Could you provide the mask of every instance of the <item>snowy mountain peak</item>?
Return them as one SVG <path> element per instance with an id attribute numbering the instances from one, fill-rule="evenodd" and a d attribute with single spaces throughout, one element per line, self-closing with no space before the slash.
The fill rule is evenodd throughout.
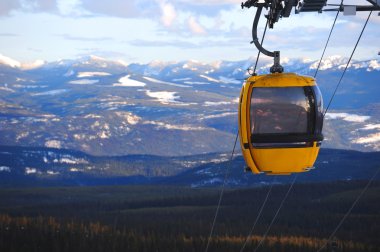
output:
<path id="1" fill-rule="evenodd" d="M 21 63 L 11 58 L 5 56 L 1 54 L 0 55 L 0 64 L 6 65 L 14 68 L 17 67 L 17 68 L 21 66 Z"/>
<path id="2" fill-rule="evenodd" d="M 21 64 L 21 68 L 25 70 L 29 70 L 38 68 L 43 66 L 47 63 L 43 60 L 37 60 L 31 63 L 23 63 Z"/>
<path id="3" fill-rule="evenodd" d="M 22 63 L 9 57 L 0 54 L 0 64 L 6 65 L 11 67 L 14 68 L 20 68 L 23 70 L 29 70 L 41 67 L 42 66 L 45 64 L 45 61 L 41 60 L 35 60 L 34 62 L 30 62 Z"/>

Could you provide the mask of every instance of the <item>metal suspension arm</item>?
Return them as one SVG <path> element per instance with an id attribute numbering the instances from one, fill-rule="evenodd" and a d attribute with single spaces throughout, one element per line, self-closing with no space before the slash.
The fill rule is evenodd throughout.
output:
<path id="1" fill-rule="evenodd" d="M 257 49 L 263 54 L 274 58 L 274 65 L 270 68 L 270 72 L 273 73 L 282 73 L 284 70 L 282 66 L 280 64 L 280 53 L 281 52 L 277 51 L 272 52 L 265 49 L 260 43 L 258 39 L 257 33 L 257 29 L 263 6 L 258 6 L 257 9 L 253 23 L 252 32 L 252 39 L 251 44 L 254 43 Z"/>
<path id="2" fill-rule="evenodd" d="M 269 51 L 264 48 L 263 48 L 258 39 L 257 33 L 257 29 L 258 25 L 262 10 L 263 7 L 259 6 L 261 7 L 257 7 L 257 9 L 255 17 L 253 22 L 252 31 L 252 39 L 251 44 L 254 43 L 257 49 L 262 53 L 266 55 L 271 57 L 275 57 L 275 53 Z"/>

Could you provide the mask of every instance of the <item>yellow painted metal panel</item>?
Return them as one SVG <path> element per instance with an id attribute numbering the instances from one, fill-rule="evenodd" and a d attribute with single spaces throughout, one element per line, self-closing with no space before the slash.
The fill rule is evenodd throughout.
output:
<path id="1" fill-rule="evenodd" d="M 258 169 L 262 172 L 274 174 L 287 174 L 292 173 L 305 172 L 309 170 L 313 165 L 317 157 L 319 147 L 307 147 L 303 148 L 275 148 L 267 149 L 251 148 L 251 152 L 256 164 Z"/>
<path id="2" fill-rule="evenodd" d="M 270 74 L 257 76 L 253 76 L 249 78 L 248 78 L 247 82 L 255 82 L 254 87 L 285 87 L 308 86 L 316 86 L 314 78 L 306 76 L 297 75 L 293 73 L 273 73 L 275 74 Z"/>
<path id="3" fill-rule="evenodd" d="M 242 91 L 240 96 L 239 109 L 239 136 L 242 153 L 246 163 L 249 168 L 255 173 L 260 173 L 256 166 L 252 157 L 249 149 L 245 149 L 244 144 L 249 144 L 247 145 L 251 146 L 250 141 L 250 132 L 249 127 L 247 131 L 247 123 L 248 123 L 246 114 L 249 109 L 249 107 L 247 107 L 247 101 L 251 100 L 249 95 L 248 97 L 248 92 L 244 92 L 249 89 L 250 83 L 246 82 L 242 88 Z"/>

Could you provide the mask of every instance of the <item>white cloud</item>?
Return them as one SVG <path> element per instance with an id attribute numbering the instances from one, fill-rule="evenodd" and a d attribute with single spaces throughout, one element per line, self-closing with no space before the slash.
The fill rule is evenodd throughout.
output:
<path id="1" fill-rule="evenodd" d="M 21 6 L 24 11 L 35 12 L 48 12 L 57 10 L 57 0 L 19 0 L 19 1 L 21 4 Z"/>
<path id="2" fill-rule="evenodd" d="M 8 15 L 11 10 L 19 8 L 21 6 L 19 2 L 20 1 L 10 0 L 1 0 L 0 5 L 0 15 Z"/>
<path id="3" fill-rule="evenodd" d="M 206 31 L 204 27 L 196 20 L 194 16 L 190 16 L 188 19 L 188 26 L 190 30 L 193 34 L 202 35 L 206 34 Z"/>
<path id="4" fill-rule="evenodd" d="M 161 1 L 160 3 L 161 13 L 162 11 L 161 22 L 162 22 L 164 26 L 168 27 L 172 26 L 173 23 L 177 16 L 177 14 L 174 5 L 171 4 L 166 1 Z"/>
<path id="5" fill-rule="evenodd" d="M 59 11 L 60 14 L 66 16 L 70 15 L 74 16 L 78 16 L 86 14 L 87 12 L 82 8 L 80 0 L 57 0 L 57 7 Z"/>

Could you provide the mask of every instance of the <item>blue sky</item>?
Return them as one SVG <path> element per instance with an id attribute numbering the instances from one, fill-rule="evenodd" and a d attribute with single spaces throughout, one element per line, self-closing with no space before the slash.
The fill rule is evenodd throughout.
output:
<path id="1" fill-rule="evenodd" d="M 0 0 L 0 54 L 24 62 L 30 62 L 39 59 L 50 61 L 61 59 L 71 59 L 88 55 L 95 55 L 111 59 L 123 60 L 128 63 L 135 62 L 147 63 L 154 60 L 173 61 L 192 59 L 208 62 L 219 60 L 241 60 L 257 55 L 256 49 L 250 44 L 252 19 L 254 15 L 254 9 L 241 10 L 239 0 L 106 0 Z M 264 46 L 271 50 L 281 50 L 282 57 L 319 59 L 321 53 L 334 17 L 335 13 L 304 13 L 298 15 L 292 14 L 290 18 L 280 20 L 267 34 Z M 348 57 L 356 41 L 368 13 L 361 13 L 356 16 L 340 16 L 338 23 L 326 55 L 340 55 Z M 354 58 L 359 59 L 369 59 L 378 58 L 377 54 L 380 49 L 380 17 L 374 12 Z M 353 3 L 366 4 L 365 0 L 352 1 L 346 0 L 346 4 Z M 264 17 L 260 24 L 259 37 L 265 22 Z M 328 0 L 328 3 L 337 3 L 341 1 Z"/>

